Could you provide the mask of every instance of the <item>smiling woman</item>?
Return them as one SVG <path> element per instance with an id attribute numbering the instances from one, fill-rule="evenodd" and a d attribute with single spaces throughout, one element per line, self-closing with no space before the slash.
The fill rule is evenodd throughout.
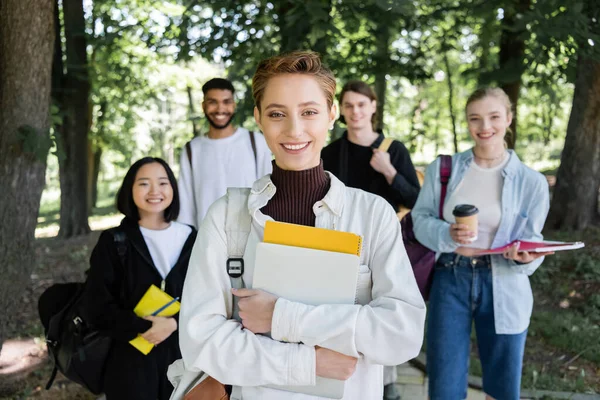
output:
<path id="1" fill-rule="evenodd" d="M 114 339 L 111 351 L 105 364 L 104 390 L 107 400 L 132 399 L 168 399 L 173 389 L 166 376 L 167 366 L 180 357 L 176 317 L 138 316 L 132 311 L 151 285 L 159 287 L 173 298 L 181 296 L 183 283 L 196 234 L 195 228 L 175 221 L 179 213 L 179 196 L 176 179 L 169 165 L 160 158 L 146 157 L 134 163 L 127 172 L 117 196 L 117 209 L 125 215 L 119 227 L 102 232 L 90 259 L 91 266 L 87 282 L 85 299 L 90 324 Z M 140 335 L 156 347 L 145 356 L 128 342 Z M 125 247 L 117 241 L 120 236 Z"/>
<path id="2" fill-rule="evenodd" d="M 185 283 L 182 301 L 180 338 L 184 363 L 188 369 L 205 371 L 216 380 L 233 386 L 232 398 L 271 400 L 289 399 L 304 400 L 321 398 L 306 394 L 306 386 L 315 385 L 318 376 L 346 381 L 343 400 L 378 400 L 382 398 L 383 365 L 396 365 L 416 357 L 422 344 L 425 310 L 409 261 L 403 248 L 401 231 L 394 210 L 380 197 L 347 186 L 322 168 L 321 151 L 336 114 L 334 103 L 335 78 L 314 52 L 294 52 L 265 60 L 260 63 L 253 79 L 254 115 L 274 156 L 273 173 L 256 181 L 247 199 L 239 223 L 251 219 L 251 231 L 245 246 L 243 278 L 247 288 L 232 291 L 239 300 L 240 322 L 232 319 L 231 283 L 225 267 L 228 257 L 225 228 L 228 197 L 222 198 L 213 205 L 201 225 Z M 363 237 L 357 304 L 329 304 L 314 306 L 292 301 L 252 288 L 256 247 L 263 238 L 265 222 L 272 220 L 356 233 Z M 278 389 L 280 385 L 287 386 L 286 391 Z"/>
<path id="3" fill-rule="evenodd" d="M 481 250 L 503 246 L 517 240 L 539 241 L 549 206 L 548 184 L 543 175 L 526 167 L 513 151 L 505 148 L 504 140 L 512 120 L 511 104 L 505 92 L 498 88 L 483 88 L 474 92 L 467 101 L 466 110 L 469 131 L 474 143 L 473 149 L 452 156 L 452 172 L 443 208 L 443 218 L 438 218 L 441 191 L 439 159 L 427 169 L 424 184 L 412 213 L 416 237 L 423 244 L 438 253 L 437 263 L 430 296 L 427 341 L 427 360 L 429 379 L 429 394 L 431 399 L 463 398 L 466 391 L 471 327 L 474 323 L 483 373 L 483 387 L 488 399 L 519 399 L 522 363 L 528 327 L 533 305 L 533 298 L 528 276 L 539 267 L 546 253 L 529 253 L 514 246 L 503 255 L 479 256 Z M 456 216 L 466 205 L 479 210 L 474 224 L 460 222 Z"/>

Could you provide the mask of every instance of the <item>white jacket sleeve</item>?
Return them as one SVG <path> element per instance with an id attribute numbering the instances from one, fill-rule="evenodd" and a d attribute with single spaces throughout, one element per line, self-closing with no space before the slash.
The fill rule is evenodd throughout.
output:
<path id="1" fill-rule="evenodd" d="M 427 248 L 439 253 L 448 253 L 453 252 L 459 247 L 458 243 L 454 242 L 450 235 L 450 223 L 444 220 L 439 218 L 439 210 L 441 191 L 441 187 L 439 171 L 441 160 L 439 158 L 427 167 L 424 182 L 415 205 L 411 211 L 411 215 L 413 220 L 413 228 L 416 239 Z"/>
<path id="2" fill-rule="evenodd" d="M 222 198 L 211 206 L 200 227 L 191 257 L 183 289 L 180 317 L 180 348 L 186 368 L 193 370 L 202 370 L 222 383 L 241 386 L 282 385 L 314 385 L 316 377 L 315 364 L 315 351 L 313 347 L 300 344 L 282 343 L 242 328 L 238 321 L 229 319 L 232 314 L 232 296 L 230 279 L 226 270 L 227 250 L 224 226 L 226 207 L 226 198 Z"/>
<path id="3" fill-rule="evenodd" d="M 272 154 L 269 148 L 263 135 L 255 131 L 255 135 L 257 146 L 257 165 L 258 175 L 255 179 L 259 179 L 264 176 L 272 173 Z"/>
<path id="4" fill-rule="evenodd" d="M 180 174 L 178 182 L 178 187 L 180 202 L 180 212 L 177 221 L 186 224 L 193 226 L 197 228 L 196 207 L 193 194 L 194 188 L 192 171 L 185 146 L 181 151 L 180 162 Z"/>
<path id="5" fill-rule="evenodd" d="M 410 263 L 403 245 L 400 225 L 392 208 L 383 199 L 377 198 L 372 208 L 380 211 L 373 213 L 372 237 L 366 239 L 369 250 L 368 266 L 372 274 L 372 301 L 365 305 L 329 305 L 311 306 L 286 300 L 281 298 L 277 301 L 272 323 L 272 337 L 279 340 L 285 338 L 291 342 L 300 342 L 312 346 L 318 345 L 354 357 L 364 356 L 367 362 L 384 365 L 395 365 L 403 363 L 417 356 L 422 346 L 426 308 L 415 279 Z"/>

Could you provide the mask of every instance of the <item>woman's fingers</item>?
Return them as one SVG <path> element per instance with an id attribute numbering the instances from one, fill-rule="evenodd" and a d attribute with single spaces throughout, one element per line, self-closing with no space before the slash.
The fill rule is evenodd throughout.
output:
<path id="1" fill-rule="evenodd" d="M 452 240 L 458 243 L 466 245 L 471 243 L 472 239 L 475 235 L 475 232 L 470 231 L 470 226 L 463 224 L 450 224 L 450 233 Z"/>

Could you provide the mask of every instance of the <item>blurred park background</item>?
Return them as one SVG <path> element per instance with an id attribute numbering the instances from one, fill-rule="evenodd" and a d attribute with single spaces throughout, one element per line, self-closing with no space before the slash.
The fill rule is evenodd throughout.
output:
<path id="1" fill-rule="evenodd" d="M 52 282 L 81 279 L 98 233 L 89 232 L 118 224 L 119 218 L 113 200 L 126 170 L 133 161 L 147 155 L 162 157 L 177 171 L 180 151 L 185 143 L 209 127 L 201 112 L 202 84 L 211 77 L 226 77 L 235 83 L 237 103 L 236 124 L 255 130 L 250 82 L 259 60 L 295 48 L 319 51 L 342 85 L 349 79 L 362 79 L 373 85 L 378 95 L 379 129 L 406 144 L 416 165 L 424 167 L 440 153 L 452 154 L 471 147 L 464 114 L 466 96 L 480 85 L 498 85 L 508 93 L 515 107 L 512 147 L 526 164 L 546 175 L 552 191 L 551 209 L 545 232 L 549 239 L 586 241 L 586 249 L 550 257 L 532 278 L 536 301 L 523 374 L 524 388 L 586 393 L 600 392 L 600 231 L 598 227 L 598 195 L 600 180 L 600 2 L 593 0 L 159 0 L 0 0 L 0 187 L 5 191 L 0 198 L 0 305 L 6 310 L 21 304 L 26 313 L 0 313 L 0 343 L 16 338 L 40 338 L 44 335 L 34 313 L 37 295 Z M 23 378 L 32 374 L 8 372 L 0 363 L 0 378 L 12 383 L 0 386 L 0 395 L 24 398 L 39 391 L 38 385 Z M 345 125 L 336 123 L 332 139 L 342 134 Z M 473 375 L 481 374 L 475 359 L 471 366 Z"/>

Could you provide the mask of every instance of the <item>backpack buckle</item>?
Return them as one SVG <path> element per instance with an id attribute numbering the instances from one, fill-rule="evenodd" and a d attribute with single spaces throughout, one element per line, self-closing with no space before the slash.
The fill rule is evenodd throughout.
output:
<path id="1" fill-rule="evenodd" d="M 81 318 L 78 316 L 76 316 L 73 320 L 74 325 L 76 326 L 83 322 Z"/>
<path id="2" fill-rule="evenodd" d="M 243 275 L 244 271 L 244 262 L 243 258 L 229 258 L 227 261 L 227 272 L 230 277 L 235 278 L 239 278 Z"/>

